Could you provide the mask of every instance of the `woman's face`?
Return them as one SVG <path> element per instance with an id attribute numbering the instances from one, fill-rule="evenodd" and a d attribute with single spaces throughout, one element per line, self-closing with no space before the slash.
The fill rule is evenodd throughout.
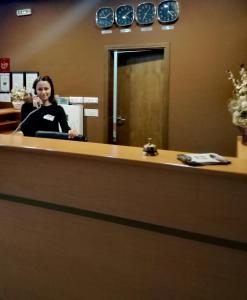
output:
<path id="1" fill-rule="evenodd" d="M 37 83 L 36 90 L 37 95 L 43 102 L 44 103 L 48 101 L 49 103 L 49 98 L 51 94 L 51 87 L 49 83 L 50 82 L 44 81 L 40 81 Z"/>

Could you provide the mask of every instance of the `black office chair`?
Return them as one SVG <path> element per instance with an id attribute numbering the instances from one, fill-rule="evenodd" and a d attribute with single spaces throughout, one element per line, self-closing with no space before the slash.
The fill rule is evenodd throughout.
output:
<path id="1" fill-rule="evenodd" d="M 86 142 L 87 141 L 87 137 L 83 135 L 79 135 L 73 138 L 74 139 L 69 139 L 68 134 L 68 133 L 59 132 L 49 131 L 36 131 L 35 136 L 36 137 L 43 138 L 58 139 L 74 141 L 82 141 Z"/>

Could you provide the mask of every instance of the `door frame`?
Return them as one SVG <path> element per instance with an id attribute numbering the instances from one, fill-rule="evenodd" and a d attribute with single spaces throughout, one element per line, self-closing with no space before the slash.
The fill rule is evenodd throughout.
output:
<path id="1" fill-rule="evenodd" d="M 161 43 L 134 44 L 126 45 L 106 45 L 104 48 L 104 90 L 103 113 L 104 135 L 104 142 L 109 144 L 110 123 L 110 119 L 109 112 L 112 100 L 112 96 L 110 93 L 112 92 L 112 88 L 110 85 L 110 72 L 112 72 L 111 57 L 111 53 L 116 50 L 122 51 L 146 49 L 164 49 L 164 57 L 163 61 L 165 73 L 164 76 L 164 105 L 163 109 L 164 123 L 162 130 L 163 134 L 163 142 L 162 149 L 168 149 L 168 134 L 169 130 L 168 126 L 169 124 L 168 120 L 169 98 L 169 76 L 170 54 L 170 42 L 163 42 Z"/>

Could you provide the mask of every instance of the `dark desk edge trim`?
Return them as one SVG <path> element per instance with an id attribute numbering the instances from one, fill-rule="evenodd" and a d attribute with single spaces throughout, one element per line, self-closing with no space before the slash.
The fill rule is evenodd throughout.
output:
<path id="1" fill-rule="evenodd" d="M 103 221 L 116 224 L 157 233 L 195 241 L 232 249 L 243 251 L 247 251 L 247 243 L 245 242 L 237 241 L 199 233 L 158 225 L 126 218 L 116 216 L 82 209 L 77 208 L 68 206 L 60 205 L 48 202 L 45 202 L 17 196 L 9 195 L 4 194 L 0 193 L 0 200 L 23 204 L 61 212 L 80 216 L 84 217 Z"/>

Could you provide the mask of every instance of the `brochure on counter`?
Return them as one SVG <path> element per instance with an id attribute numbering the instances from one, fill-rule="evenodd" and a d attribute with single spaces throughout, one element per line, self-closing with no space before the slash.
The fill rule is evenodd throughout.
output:
<path id="1" fill-rule="evenodd" d="M 224 157 L 218 154 L 214 153 L 205 153 L 191 154 L 187 153 L 189 154 L 179 154 L 177 155 L 177 159 L 191 166 L 195 166 L 214 165 L 226 165 L 232 163 Z"/>

